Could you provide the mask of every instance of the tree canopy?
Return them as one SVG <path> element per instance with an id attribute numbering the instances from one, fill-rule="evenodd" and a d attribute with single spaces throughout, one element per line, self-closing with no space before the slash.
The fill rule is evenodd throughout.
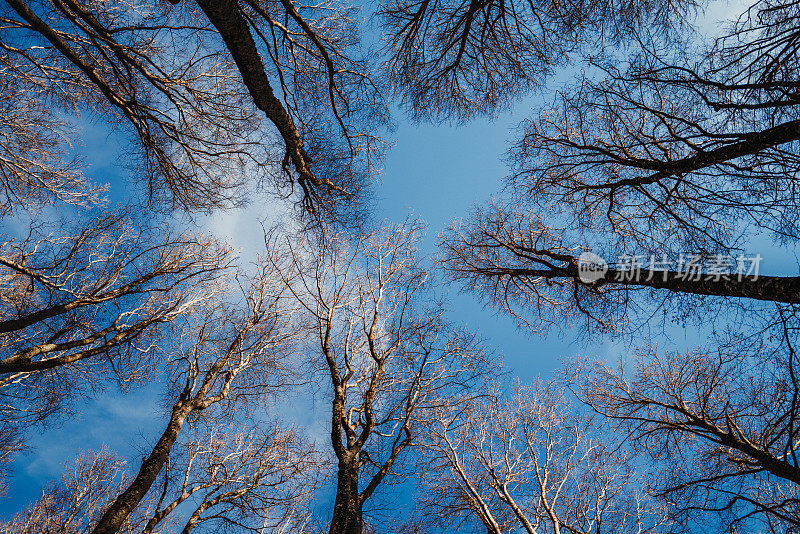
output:
<path id="1" fill-rule="evenodd" d="M 599 1 L 387 0 L 371 6 L 335 1 L 305 4 L 294 0 L 6 0 L 0 10 L 0 469 L 3 491 L 24 454 L 36 454 L 28 438 L 77 414 L 103 390 L 120 397 L 143 384 L 161 391 L 159 412 L 136 442 L 138 459 L 107 449 L 82 451 L 35 499 L 2 519 L 2 533 L 331 532 L 647 533 L 794 532 L 800 526 L 797 350 L 800 275 L 795 271 L 761 272 L 762 251 L 795 249 L 800 239 L 800 60 L 800 4 L 789 0 L 757 0 L 718 29 L 701 22 L 709 3 L 692 0 Z M 381 171 L 395 122 L 451 124 L 493 120 L 532 102 L 509 141 L 505 187 L 494 200 L 457 217 L 439 236 L 435 258 L 423 246 L 424 221 L 378 222 Z M 529 384 L 514 381 L 481 331 L 481 317 L 465 325 L 454 320 L 446 282 L 512 319 L 531 337 L 574 328 L 589 356 L 568 357 L 560 371 Z M 244 255 L 201 222 L 249 205 L 257 209 L 264 242 Z M 124 158 L 124 172 L 112 179 L 99 175 L 79 141 L 92 129 L 107 131 Z M 704 338 L 702 346 L 683 348 L 669 333 L 693 329 Z M 624 357 L 617 362 L 602 354 L 604 342 L 620 343 Z"/>

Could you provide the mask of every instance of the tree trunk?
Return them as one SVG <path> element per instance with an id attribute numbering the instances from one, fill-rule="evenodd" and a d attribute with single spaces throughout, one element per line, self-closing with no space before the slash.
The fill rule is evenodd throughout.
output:
<path id="1" fill-rule="evenodd" d="M 721 296 L 787 303 L 800 303 L 800 276 L 746 276 L 728 275 L 728 279 L 714 279 L 706 273 L 700 275 L 688 276 L 684 272 L 666 271 L 654 271 L 652 275 L 646 268 L 642 268 L 638 277 L 632 277 L 630 272 L 610 269 L 596 282 L 581 282 L 576 259 L 573 264 L 563 267 L 546 268 L 502 267 L 476 268 L 474 272 L 490 277 L 544 278 L 553 279 L 574 278 L 578 284 L 589 286 L 613 285 L 632 287 L 647 287 L 655 289 L 664 289 L 677 293 L 687 293 L 711 296 Z"/>
<path id="2" fill-rule="evenodd" d="M 131 513 L 139 504 L 151 487 L 169 457 L 170 451 L 180 433 L 183 424 L 192 410 L 191 405 L 180 402 L 174 406 L 169 423 L 149 456 L 143 460 L 139 473 L 124 492 L 119 495 L 100 519 L 92 534 L 117 534 L 120 530 Z"/>
<path id="3" fill-rule="evenodd" d="M 256 106 L 266 114 L 276 127 L 284 140 L 287 152 L 297 172 L 305 179 L 313 183 L 317 182 L 307 165 L 302 140 L 292 121 L 290 116 L 279 99 L 275 96 L 264 66 L 246 20 L 242 14 L 236 0 L 198 0 L 198 4 L 218 31 L 236 64 L 244 83 L 251 95 Z"/>
<path id="4" fill-rule="evenodd" d="M 362 504 L 358 486 L 359 480 L 358 455 L 355 460 L 344 459 L 339 461 L 337 488 L 333 516 L 330 527 L 330 534 L 362 534 L 363 525 Z"/>

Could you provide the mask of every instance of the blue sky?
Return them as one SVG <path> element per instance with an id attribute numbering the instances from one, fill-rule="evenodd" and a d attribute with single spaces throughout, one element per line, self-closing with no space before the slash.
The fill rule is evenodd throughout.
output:
<path id="1" fill-rule="evenodd" d="M 511 137 L 510 129 L 529 111 L 529 106 L 520 106 L 512 112 L 503 114 L 493 122 L 477 120 L 462 126 L 415 125 L 401 120 L 393 136 L 394 146 L 387 159 L 381 182 L 375 185 L 375 219 L 392 223 L 402 222 L 409 216 L 424 220 L 428 228 L 421 247 L 424 254 L 433 256 L 437 236 L 453 219 L 466 215 L 473 206 L 484 203 L 500 190 L 506 170 L 501 158 Z M 69 464 L 80 451 L 95 450 L 105 445 L 130 459 L 163 427 L 164 420 L 159 401 L 160 385 L 154 383 L 121 396 L 111 385 L 106 392 L 78 403 L 75 414 L 31 434 L 30 450 L 15 461 L 8 497 L 0 499 L 0 516 L 7 517 L 16 512 L 22 504 L 38 497 L 44 483 L 59 476 L 65 464 Z M 512 320 L 484 307 L 468 295 L 460 295 L 454 287 L 443 291 L 449 293 L 453 320 L 481 333 L 488 345 L 502 356 L 510 371 L 524 381 L 551 371 L 558 366 L 559 357 L 574 351 L 567 336 L 530 337 L 516 328 Z M 89 176 L 98 183 L 110 183 L 109 200 L 117 204 L 135 189 L 126 183 L 122 140 L 100 124 L 87 124 L 82 128 L 81 145 L 76 148 L 90 165 Z M 275 220 L 285 207 L 273 199 L 254 198 L 247 209 L 199 218 L 199 225 L 233 242 L 244 258 L 252 258 L 263 243 L 260 219 Z"/>
<path id="2" fill-rule="evenodd" d="M 484 204 L 500 192 L 506 172 L 502 158 L 513 135 L 510 130 L 530 111 L 530 103 L 523 102 L 511 112 L 505 113 L 492 122 L 477 120 L 458 126 L 417 125 L 402 121 L 396 133 L 395 145 L 387 160 L 383 182 L 377 189 L 379 211 L 375 214 L 397 223 L 410 215 L 422 219 L 428 225 L 422 248 L 426 254 L 435 254 L 437 237 L 452 221 L 467 216 L 474 206 Z M 453 319 L 480 331 L 490 344 L 498 349 L 507 365 L 523 380 L 551 371 L 564 351 L 568 350 L 568 338 L 560 339 L 556 332 L 546 338 L 530 336 L 518 329 L 512 319 L 485 308 L 470 295 L 459 295 L 457 285 L 449 291 Z"/>
<path id="3" fill-rule="evenodd" d="M 387 158 L 381 182 L 375 186 L 375 218 L 400 223 L 410 216 L 424 220 L 428 227 L 422 248 L 425 254 L 433 255 L 438 234 L 453 220 L 467 215 L 473 206 L 484 204 L 500 191 L 506 170 L 502 157 L 513 135 L 512 129 L 527 115 L 540 99 L 531 97 L 489 122 L 482 118 L 463 125 L 442 125 L 414 124 L 404 120 L 401 112 L 397 112 L 398 127 L 393 136 L 394 146 Z M 8 497 L 0 500 L 0 516 L 8 517 L 18 510 L 21 504 L 36 498 L 47 481 L 60 475 L 63 465 L 70 462 L 80 450 L 98 449 L 104 445 L 130 458 L 135 458 L 137 449 L 144 446 L 149 438 L 162 430 L 164 421 L 160 411 L 158 383 L 122 395 L 112 390 L 79 403 L 77 415 L 41 431 L 32 433 L 29 452 L 21 455 L 15 464 Z M 479 332 L 502 357 L 508 370 L 523 382 L 538 376 L 546 377 L 560 366 L 560 359 L 578 353 L 592 355 L 620 350 L 604 342 L 575 344 L 573 332 L 560 333 L 555 330 L 545 337 L 534 337 L 518 329 L 513 320 L 484 307 L 471 296 L 458 294 L 457 287 L 443 289 L 450 294 L 451 318 Z M 96 182 L 111 182 L 110 199 L 116 202 L 131 194 L 118 163 L 124 160 L 121 140 L 99 124 L 83 127 L 82 146 L 77 147 L 91 166 L 90 175 Z M 247 210 L 201 218 L 201 223 L 213 231 L 232 240 L 246 254 L 258 248 L 261 238 L 259 219 L 283 211 L 279 203 L 257 199 Z M 780 265 L 797 272 L 793 254 L 776 251 L 776 255 L 765 254 L 765 270 L 780 272 L 777 262 L 770 267 L 770 258 L 780 258 Z M 713 18 L 735 13 L 739 10 L 721 1 Z M 675 333 L 687 343 L 696 342 L 698 335 L 690 331 Z"/>

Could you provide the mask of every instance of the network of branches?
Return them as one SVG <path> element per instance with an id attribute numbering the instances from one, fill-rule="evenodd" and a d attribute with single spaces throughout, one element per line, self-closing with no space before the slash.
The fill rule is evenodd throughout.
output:
<path id="1" fill-rule="evenodd" d="M 800 237 L 800 1 L 760 0 L 719 22 L 703 19 L 711 3 L 698 0 L 577 1 L 387 0 L 371 6 L 337 0 L 306 4 L 295 0 L 5 0 L 0 8 L 0 479 L 0 533 L 386 533 L 673 534 L 704 531 L 792 533 L 800 530 L 800 358 L 800 275 L 742 268 L 753 246 L 792 251 Z M 535 102 L 508 145 L 506 187 L 492 203 L 475 209 L 440 233 L 435 256 L 425 249 L 424 222 L 377 223 L 372 210 L 395 120 L 441 123 L 492 120 L 524 99 Z M 57 439 L 103 397 L 131 405 L 143 390 L 153 399 L 145 430 L 125 438 L 135 452 L 86 445 L 24 503 L 15 496 L 16 475 L 44 439 Z M 509 375 L 479 326 L 454 321 L 444 281 L 511 317 L 527 336 L 562 330 L 596 356 L 570 357 L 552 376 L 527 383 Z M 247 258 L 204 223 L 247 206 L 260 210 L 264 241 Z M 102 175 L 84 140 L 101 131 L 119 163 L 111 177 Z M 703 344 L 687 348 L 674 341 L 676 333 L 700 332 Z M 623 346 L 619 362 L 606 356 L 605 341 Z M 586 257 L 608 261 L 587 276 Z"/>

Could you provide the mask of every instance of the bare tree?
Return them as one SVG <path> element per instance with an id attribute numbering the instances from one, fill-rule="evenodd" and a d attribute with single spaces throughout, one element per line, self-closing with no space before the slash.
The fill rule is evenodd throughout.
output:
<path id="1" fill-rule="evenodd" d="M 330 431 L 331 445 L 336 456 L 336 496 L 330 526 L 330 533 L 362 533 L 365 504 L 378 489 L 400 475 L 403 456 L 413 447 L 424 422 L 434 416 L 433 408 L 457 402 L 474 381 L 492 367 L 473 335 L 450 326 L 443 319 L 443 310 L 432 301 L 428 278 L 415 256 L 414 246 L 420 227 L 408 225 L 357 236 L 351 244 L 346 236 L 327 233 L 316 239 L 301 237 L 285 251 L 275 237 L 268 240 L 273 263 L 283 275 L 287 286 L 304 309 L 314 335 L 313 345 L 309 347 L 314 364 L 324 378 L 330 397 Z"/>
<path id="2" fill-rule="evenodd" d="M 269 271 L 263 270 L 243 287 L 243 297 L 238 312 L 219 302 L 211 303 L 187 319 L 187 325 L 177 325 L 172 335 L 176 345 L 168 359 L 171 376 L 172 405 L 166 426 L 149 453 L 143 458 L 139 471 L 103 514 L 92 531 L 96 534 L 115 533 L 141 504 L 167 463 L 185 423 L 212 416 L 215 410 L 224 408 L 242 410 L 247 399 L 258 399 L 271 393 L 280 392 L 291 378 L 291 369 L 286 365 L 297 333 L 293 323 L 293 307 L 282 298 L 285 290 Z M 201 519 L 204 509 L 200 509 L 194 524 Z"/>
<path id="3" fill-rule="evenodd" d="M 94 454 L 81 454 L 70 468 L 66 469 L 60 481 L 52 483 L 44 489 L 41 499 L 15 515 L 10 521 L 0 524 L 0 531 L 4 534 L 77 534 L 85 532 L 97 519 L 99 515 L 121 488 L 125 480 L 125 462 L 107 450 Z M 125 533 L 133 532 L 133 523 L 127 523 L 118 531 Z"/>
<path id="4" fill-rule="evenodd" d="M 151 493 L 154 504 L 145 513 L 143 534 L 166 531 L 161 527 L 176 525 L 186 534 L 197 527 L 210 525 L 218 531 L 230 527 L 237 531 L 264 532 L 270 530 L 292 529 L 303 524 L 305 502 L 315 490 L 320 458 L 293 433 L 276 427 L 260 428 L 256 425 L 240 430 L 243 422 L 239 419 L 226 428 L 221 419 L 192 433 L 187 441 L 175 447 L 162 473 L 163 483 L 155 484 Z M 236 415 L 227 413 L 226 418 Z"/>
<path id="5" fill-rule="evenodd" d="M 735 299 L 796 303 L 800 297 L 800 276 L 753 276 L 749 273 L 687 271 L 701 265 L 676 266 L 680 253 L 694 255 L 705 263 L 716 258 L 737 261 L 749 239 L 763 230 L 780 243 L 797 242 L 796 149 L 800 134 L 794 117 L 797 105 L 794 43 L 798 18 L 796 5 L 791 2 L 759 2 L 752 6 L 721 38 L 709 45 L 695 45 L 690 56 L 643 41 L 640 53 L 621 67 L 618 58 L 594 61 L 594 74 L 560 91 L 554 104 L 523 124 L 523 136 L 511 150 L 510 201 L 477 214 L 469 224 L 455 228 L 446 239 L 445 265 L 470 288 L 474 288 L 514 314 L 576 306 L 594 315 L 602 323 L 614 324 L 614 318 L 601 318 L 602 312 L 628 302 L 639 288 L 659 299 L 666 293 L 730 297 Z M 628 254 L 638 259 L 637 270 L 669 258 L 671 265 L 643 275 L 631 271 L 631 265 L 612 265 L 600 279 L 588 280 L 580 278 L 580 252 L 589 249 L 612 261 Z"/>
<path id="6" fill-rule="evenodd" d="M 0 52 L 0 63 L 4 68 L 4 73 L 0 77 L 0 197 L 0 214 L 6 215 L 20 207 L 32 207 L 50 203 L 56 200 L 69 204 L 87 207 L 99 204 L 104 190 L 99 187 L 93 187 L 80 172 L 80 161 L 67 155 L 67 143 L 74 135 L 66 121 L 56 119 L 51 108 L 29 91 L 25 85 L 7 75 L 5 69 L 7 65 L 5 53 Z"/>
<path id="7" fill-rule="evenodd" d="M 8 488 L 6 480 L 9 465 L 13 462 L 15 454 L 24 448 L 25 441 L 21 431 L 12 425 L 4 424 L 0 427 L 0 495 L 6 495 Z"/>
<path id="8" fill-rule="evenodd" d="M 173 3 L 154 1 L 134 6 L 118 2 L 81 3 L 70 0 L 35 3 L 13 0 L 3 8 L 0 42 L 4 92 L 14 95 L 26 94 L 29 109 L 62 111 L 69 117 L 83 111 L 131 134 L 135 179 L 147 183 L 151 198 L 187 209 L 212 209 L 241 199 L 237 186 L 250 174 L 278 186 L 299 184 L 306 209 L 343 217 L 349 212 L 336 206 L 356 200 L 383 146 L 374 133 L 389 120 L 378 86 L 370 77 L 367 62 L 360 58 L 357 20 L 352 9 L 338 4 L 304 5 L 290 1 L 274 2 L 219 0 Z M 58 198 L 65 197 L 69 185 L 84 180 L 64 159 L 54 122 L 42 113 L 13 126 L 2 161 L 4 184 L 12 196 L 22 196 L 30 187 Z M 33 138 L 40 129 L 49 133 L 25 151 L 13 153 L 15 139 Z M 272 152 L 272 127 L 284 146 L 283 155 Z M 79 190 L 71 200 L 78 202 L 82 196 Z"/>
<path id="9" fill-rule="evenodd" d="M 169 325 L 220 291 L 220 276 L 230 261 L 230 253 L 207 236 L 173 235 L 153 225 L 138 223 L 124 209 L 99 215 L 80 225 L 31 223 L 27 234 L 17 239 L 6 236 L 0 246 L 0 394 L 0 454 L 5 465 L 23 445 L 29 425 L 46 422 L 66 406 L 64 401 L 91 390 L 98 391 L 114 381 L 124 389 L 151 376 L 164 347 L 162 337 Z"/>
<path id="10" fill-rule="evenodd" d="M 558 385 L 537 383 L 529 387 L 517 386 L 506 394 L 493 390 L 461 407 L 442 410 L 432 423 L 427 448 L 428 467 L 421 505 L 428 524 L 449 529 L 476 522 L 492 534 L 521 531 L 584 534 L 608 532 L 654 533 L 670 531 L 666 507 L 647 495 L 633 458 L 628 457 L 624 449 L 615 446 L 555 390 Z"/>
<path id="11" fill-rule="evenodd" d="M 797 526 L 795 338 L 799 277 L 706 272 L 703 265 L 645 270 L 650 261 L 674 260 L 682 252 L 695 253 L 702 262 L 719 257 L 736 257 L 757 233 L 764 232 L 781 244 L 797 244 L 797 94 L 796 47 L 799 10 L 794 2 L 755 3 L 714 43 L 679 50 L 659 48 L 643 39 L 641 52 L 624 65 L 597 59 L 594 74 L 559 92 L 554 104 L 523 125 L 524 135 L 511 151 L 510 201 L 505 205 L 478 212 L 466 225 L 456 227 L 444 240 L 444 264 L 459 280 L 529 325 L 540 326 L 536 320 L 588 315 L 605 328 L 624 328 L 629 309 L 643 301 L 660 308 L 672 296 L 723 297 L 727 313 L 742 304 L 765 312 L 748 318 L 757 326 L 751 332 L 737 319 L 728 332 L 711 333 L 725 342 L 688 353 L 660 352 L 651 346 L 642 350 L 633 366 L 614 369 L 599 363 L 573 369 L 575 388 L 586 403 L 627 430 L 664 470 L 656 480 L 658 493 L 677 511 L 675 518 L 689 532 L 694 521 L 732 531 L 792 531 Z M 589 249 L 608 259 L 634 253 L 644 265 L 611 266 L 597 278 L 582 277 L 580 255 Z M 720 304 L 709 299 L 692 308 L 706 319 Z M 757 306 L 757 300 L 782 304 Z"/>
<path id="12" fill-rule="evenodd" d="M 595 248 L 570 239 L 571 227 L 548 224 L 540 215 L 513 207 L 494 206 L 485 210 L 477 210 L 467 222 L 453 225 L 440 243 L 442 267 L 466 289 L 475 293 L 512 316 L 522 325 L 534 331 L 542 331 L 552 324 L 562 326 L 580 318 L 588 318 L 588 327 L 619 333 L 628 330 L 632 319 L 645 319 L 657 308 L 694 310 L 712 307 L 706 318 L 721 306 L 710 298 L 721 298 L 730 305 L 726 309 L 737 309 L 749 303 L 770 302 L 797 303 L 800 299 L 800 277 L 766 275 L 759 272 L 760 265 L 753 260 L 757 256 L 740 253 L 671 253 L 670 249 L 647 254 L 617 253 L 614 248 L 603 244 Z M 584 255 L 589 252 L 602 260 L 602 270 L 595 276 L 585 270 Z M 773 309 L 762 304 L 759 309 L 751 305 L 752 311 Z"/>
<path id="13" fill-rule="evenodd" d="M 782 310 L 784 338 L 768 343 L 744 343 L 742 339 L 732 339 L 727 343 L 678 353 L 649 346 L 638 351 L 629 366 L 615 368 L 598 362 L 588 361 L 570 366 L 571 386 L 585 403 L 614 422 L 663 468 L 655 483 L 654 492 L 671 503 L 675 520 L 689 526 L 699 523 L 730 532 L 757 530 L 773 532 L 791 532 L 800 524 L 798 493 L 800 474 L 797 458 L 798 396 L 796 340 L 797 318 Z"/>
<path id="14" fill-rule="evenodd" d="M 637 29 L 662 34 L 682 25 L 697 6 L 695 1 L 593 2 L 531 2 L 480 0 L 392 0 L 381 3 L 381 16 L 386 33 L 387 73 L 412 116 L 426 119 L 464 119 L 480 113 L 491 113 L 533 88 L 541 87 L 548 76 L 584 49 L 597 43 L 614 44 Z"/>
<path id="15" fill-rule="evenodd" d="M 171 234 L 148 224 L 138 224 L 123 209 L 95 217 L 77 228 L 32 225 L 27 235 L 19 239 L 7 238 L 0 246 L 0 285 L 3 295 L 0 305 L 0 395 L 3 399 L 2 420 L 9 425 L 43 421 L 59 409 L 63 398 L 89 388 L 103 387 L 100 378 L 112 378 L 124 386 L 148 376 L 163 347 L 159 340 L 169 325 L 220 291 L 220 277 L 230 260 L 229 252 L 208 237 Z"/>
<path id="16" fill-rule="evenodd" d="M 155 485 L 151 493 L 117 531 L 128 533 L 179 532 L 186 534 L 201 526 L 224 530 L 264 532 L 270 529 L 279 532 L 303 524 L 304 502 L 315 488 L 317 456 L 291 432 L 274 427 L 239 429 L 224 426 L 224 419 L 218 417 L 210 426 L 206 420 L 173 449 L 163 472 L 163 483 Z M 59 483 L 50 484 L 44 491 L 42 498 L 17 514 L 9 522 L 0 524 L 0 533 L 65 534 L 87 532 L 94 528 L 104 511 L 131 480 L 126 473 L 125 462 L 106 450 L 94 455 L 81 454 Z M 240 417 L 237 426 L 243 422 Z"/>

